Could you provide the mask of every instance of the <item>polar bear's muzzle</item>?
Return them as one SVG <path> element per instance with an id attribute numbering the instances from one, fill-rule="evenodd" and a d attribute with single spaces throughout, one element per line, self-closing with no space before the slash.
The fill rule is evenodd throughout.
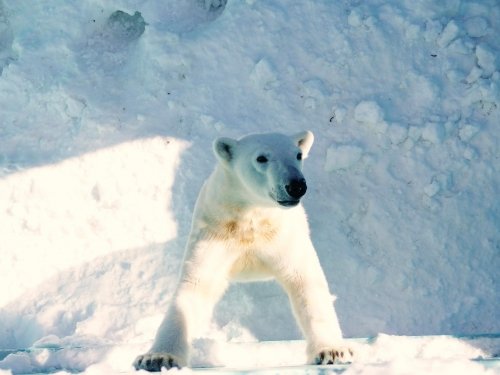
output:
<path id="1" fill-rule="evenodd" d="M 295 206 L 300 202 L 300 198 L 305 194 L 307 190 L 307 186 L 306 181 L 303 177 L 299 178 L 294 178 L 289 180 L 285 186 L 285 190 L 288 196 L 287 199 L 278 200 L 279 204 L 286 207 L 291 207 Z"/>

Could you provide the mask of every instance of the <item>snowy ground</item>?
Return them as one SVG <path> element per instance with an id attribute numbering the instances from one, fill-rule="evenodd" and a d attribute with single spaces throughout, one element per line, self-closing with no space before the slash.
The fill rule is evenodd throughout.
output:
<path id="1" fill-rule="evenodd" d="M 230 0 L 225 7 L 204 7 L 201 0 L 84 0 L 77 2 L 0 0 L 0 352 L 36 346 L 102 348 L 91 353 L 37 351 L 9 355 L 0 362 L 0 369 L 21 373 L 75 368 L 93 374 L 127 371 L 135 355 L 148 346 L 172 294 L 197 191 L 214 164 L 210 143 L 216 136 L 239 136 L 251 132 L 312 130 L 317 138 L 305 168 L 310 188 L 304 202 L 310 218 L 313 239 L 333 292 L 338 296 L 336 307 L 346 337 L 365 337 L 383 333 L 375 344 L 362 347 L 360 352 L 375 351 L 369 360 L 361 360 L 347 371 L 354 373 L 456 373 L 465 368 L 469 374 L 495 371 L 467 359 L 498 354 L 498 344 L 476 346 L 458 339 L 432 338 L 428 351 L 416 349 L 411 338 L 386 335 L 484 334 L 500 332 L 500 52 L 500 4 L 495 0 L 350 1 Z M 233 286 L 219 305 L 205 340 L 217 343 L 264 340 L 295 340 L 300 338 L 284 294 L 274 283 Z M 202 364 L 219 361 L 202 339 L 194 358 Z M 233 367 L 261 365 L 243 356 L 226 357 L 219 360 Z M 299 344 L 289 343 L 294 365 L 301 361 Z M 136 16 L 107 21 L 117 9 Z M 443 354 L 443 341 L 454 350 L 452 355 Z"/>
<path id="2" fill-rule="evenodd" d="M 416 337 L 380 335 L 375 338 L 367 340 L 349 339 L 350 346 L 356 351 L 356 362 L 350 365 L 320 366 L 305 366 L 305 341 L 288 341 L 235 343 L 210 339 L 202 339 L 195 342 L 192 368 L 174 369 L 170 372 L 188 374 L 199 372 L 208 375 L 224 373 L 229 375 L 242 374 L 268 375 L 273 374 L 303 374 L 322 375 L 342 373 L 346 375 L 363 374 L 383 374 L 387 375 L 418 374 L 452 375 L 461 374 L 479 374 L 492 375 L 500 373 L 500 360 L 487 359 L 490 352 L 500 349 L 500 336 L 463 337 L 437 336 Z M 124 359 L 143 349 L 144 345 L 101 344 L 86 348 L 83 342 L 69 344 L 49 338 L 36 344 L 28 353 L 12 354 L 4 360 L 4 364 L 10 365 L 13 373 L 51 373 L 62 367 L 67 370 L 56 372 L 60 375 L 83 371 L 87 374 L 103 374 L 136 373 Z"/>

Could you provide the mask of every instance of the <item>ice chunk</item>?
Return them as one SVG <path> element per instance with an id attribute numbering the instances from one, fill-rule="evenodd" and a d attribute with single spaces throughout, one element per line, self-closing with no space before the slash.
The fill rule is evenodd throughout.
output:
<path id="1" fill-rule="evenodd" d="M 432 197 L 436 195 L 440 190 L 440 186 L 437 180 L 433 179 L 430 184 L 424 187 L 424 192 L 428 197 Z"/>
<path id="2" fill-rule="evenodd" d="M 477 38 L 485 36 L 489 31 L 489 25 L 487 20 L 482 17 L 478 16 L 474 17 L 473 17 L 466 20 L 464 25 L 467 33 L 470 37 L 477 37 Z"/>
<path id="3" fill-rule="evenodd" d="M 451 69 L 445 72 L 447 79 L 451 82 L 460 82 L 464 79 L 464 75 L 463 72 L 457 69 Z"/>
<path id="4" fill-rule="evenodd" d="M 456 39 L 459 33 L 459 28 L 455 21 L 451 20 L 446 26 L 443 31 L 440 35 L 437 40 L 437 44 L 441 47 L 446 47 L 455 39 Z"/>
<path id="5" fill-rule="evenodd" d="M 466 82 L 470 84 L 476 82 L 481 76 L 483 72 L 483 70 L 482 69 L 476 66 L 473 66 L 469 74 L 465 79 Z"/>
<path id="6" fill-rule="evenodd" d="M 348 17 L 348 24 L 353 27 L 358 27 L 362 26 L 363 22 L 362 18 L 358 10 L 357 9 L 353 9 L 350 13 Z"/>
<path id="7" fill-rule="evenodd" d="M 354 117 L 357 122 L 367 125 L 369 128 L 378 133 L 386 133 L 388 126 L 384 119 L 384 114 L 382 108 L 374 101 L 361 101 L 356 107 L 354 111 Z"/>
<path id="8" fill-rule="evenodd" d="M 384 117 L 384 114 L 380 106 L 374 101 L 361 101 L 356 107 L 354 113 L 354 117 L 356 121 L 363 123 L 377 123 L 383 121 Z"/>
<path id="9" fill-rule="evenodd" d="M 421 136 L 423 140 L 428 141 L 434 144 L 437 144 L 442 143 L 446 136 L 446 131 L 444 127 L 441 123 L 434 123 L 430 122 L 432 123 L 427 123 L 422 132 Z"/>
<path id="10" fill-rule="evenodd" d="M 325 171 L 330 172 L 335 170 L 348 169 L 355 165 L 361 158 L 363 154 L 363 149 L 357 146 L 353 145 L 332 145 L 327 149 L 327 153 L 324 167 Z"/>
<path id="11" fill-rule="evenodd" d="M 450 191 L 453 187 L 454 183 L 453 174 L 449 172 L 446 172 L 433 176 L 430 183 L 424 187 L 424 194 L 431 198 L 440 193 L 442 194 Z"/>
<path id="12" fill-rule="evenodd" d="M 270 90 L 276 87 L 278 83 L 274 69 L 266 59 L 262 59 L 257 62 L 249 78 L 258 86 L 265 90 Z"/>
<path id="13" fill-rule="evenodd" d="M 475 126 L 467 124 L 461 128 L 460 129 L 458 134 L 460 139 L 461 140 L 465 142 L 469 141 L 470 140 L 479 132 L 479 128 Z"/>
<path id="14" fill-rule="evenodd" d="M 424 37 L 426 41 L 429 41 L 437 39 L 439 35 L 442 31 L 443 29 L 443 25 L 437 20 L 427 20 L 425 26 Z"/>
<path id="15" fill-rule="evenodd" d="M 467 55 L 472 53 L 472 49 L 470 45 L 468 45 L 460 38 L 457 39 L 450 43 L 449 47 L 448 47 L 451 52 L 460 54 Z"/>
<path id="16" fill-rule="evenodd" d="M 65 111 L 67 115 L 74 118 L 77 117 L 81 116 L 82 113 L 87 106 L 87 105 L 84 99 L 79 98 L 67 97 L 65 103 Z"/>
<path id="17" fill-rule="evenodd" d="M 467 147 L 464 151 L 463 153 L 463 157 L 467 160 L 471 161 L 477 159 L 478 155 L 478 153 L 475 149 L 471 147 Z"/>
<path id="18" fill-rule="evenodd" d="M 391 124 L 389 128 L 389 137 L 392 144 L 400 144 L 404 142 L 408 137 L 408 128 L 405 126 L 398 124 Z"/>
<path id="19" fill-rule="evenodd" d="M 486 75 L 491 75 L 496 69 L 496 56 L 485 44 L 481 44 L 476 47 L 476 55 L 479 67 L 481 67 Z"/>

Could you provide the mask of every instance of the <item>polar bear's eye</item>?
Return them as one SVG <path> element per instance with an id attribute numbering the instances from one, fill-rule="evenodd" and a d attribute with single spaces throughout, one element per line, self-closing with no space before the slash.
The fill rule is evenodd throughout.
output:
<path id="1" fill-rule="evenodd" d="M 257 157 L 256 160 L 259 163 L 264 163 L 268 162 L 268 158 L 266 156 L 262 155 L 261 155 Z"/>
<path id="2" fill-rule="evenodd" d="M 298 153 L 297 156 L 297 160 L 302 160 L 302 153 Z"/>

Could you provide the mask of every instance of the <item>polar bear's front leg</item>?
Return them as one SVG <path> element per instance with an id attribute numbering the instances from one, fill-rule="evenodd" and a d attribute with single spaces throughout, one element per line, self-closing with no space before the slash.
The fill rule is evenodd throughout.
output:
<path id="1" fill-rule="evenodd" d="M 160 371 L 162 367 L 170 368 L 187 366 L 189 362 L 190 345 L 193 337 L 199 334 L 206 322 L 210 319 L 213 307 L 227 287 L 227 283 L 214 277 L 212 281 L 199 282 L 182 281 L 175 298 L 158 330 L 153 346 L 147 353 L 138 357 L 134 362 L 134 368 L 150 371 Z"/>
<path id="2" fill-rule="evenodd" d="M 136 369 L 141 369 L 149 371 L 160 371 L 163 366 L 169 369 L 175 367 L 182 367 L 187 365 L 189 352 L 188 319 L 186 320 L 185 307 L 178 303 L 177 297 L 170 307 L 162 323 L 159 328 L 152 348 L 145 354 L 138 356 L 133 364 Z"/>
<path id="3" fill-rule="evenodd" d="M 189 351 L 192 338 L 197 336 L 211 318 L 213 308 L 228 286 L 228 275 L 232 262 L 232 257 L 227 254 L 227 248 L 217 241 L 198 240 L 193 246 L 188 248 L 180 282 L 168 311 L 157 332 L 153 346 L 147 353 L 139 356 L 134 362 L 134 368 L 150 371 L 160 371 L 162 367 L 170 368 L 187 366 L 189 362 Z"/>
<path id="4" fill-rule="evenodd" d="M 346 363 L 352 361 L 353 351 L 344 344 L 340 327 L 333 304 L 335 298 L 330 294 L 327 282 L 314 249 L 310 241 L 298 241 L 301 245 L 302 256 L 296 257 L 292 256 L 286 259 L 290 264 L 280 271 L 278 279 L 288 294 L 295 316 L 307 340 L 307 351 L 309 363 L 320 364 Z"/>

